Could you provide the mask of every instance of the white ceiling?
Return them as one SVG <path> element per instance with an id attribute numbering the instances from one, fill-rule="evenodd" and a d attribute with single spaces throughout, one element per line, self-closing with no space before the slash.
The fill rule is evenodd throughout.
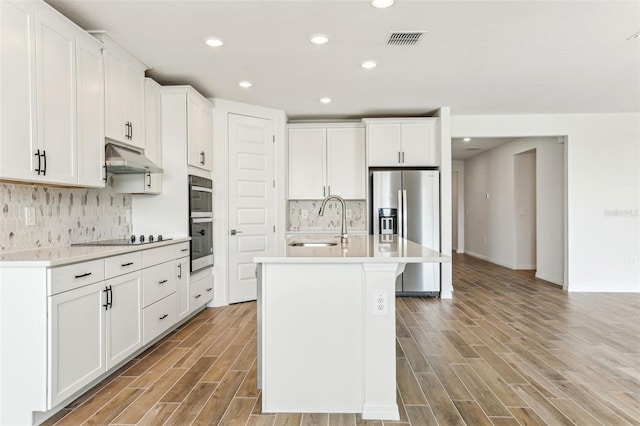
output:
<path id="1" fill-rule="evenodd" d="M 48 0 L 54 7 L 87 30 L 105 30 L 151 68 L 148 74 L 162 84 L 190 84 L 205 95 L 285 110 L 291 119 L 378 116 L 422 115 L 449 105 L 453 115 L 640 112 L 640 40 L 626 40 L 640 29 L 640 1 L 511 0 L 507 1 L 399 0 L 389 9 L 374 9 L 367 0 L 228 1 L 204 0 Z M 427 31 L 419 45 L 397 47 L 385 45 L 390 31 Z M 320 32 L 330 36 L 329 43 L 320 47 L 309 43 L 309 36 Z M 206 36 L 219 36 L 226 44 L 215 50 L 202 43 Z M 359 66 L 363 60 L 376 60 L 378 68 L 366 71 Z M 243 89 L 236 85 L 241 80 L 253 81 L 253 88 Z M 326 106 L 318 101 L 324 95 L 334 100 Z"/>
<path id="2" fill-rule="evenodd" d="M 516 139 L 512 137 L 497 137 L 495 138 L 471 138 L 471 141 L 466 142 L 461 138 L 452 138 L 451 145 L 452 150 L 451 154 L 452 160 L 465 160 L 474 156 L 484 151 L 490 150 Z"/>

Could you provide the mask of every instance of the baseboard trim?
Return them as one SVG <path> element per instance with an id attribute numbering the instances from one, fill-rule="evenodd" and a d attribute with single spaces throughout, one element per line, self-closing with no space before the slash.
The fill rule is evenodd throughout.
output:
<path id="1" fill-rule="evenodd" d="M 510 269 L 514 269 L 512 265 L 508 263 L 486 256 L 474 252 L 468 251 L 465 254 L 490 262 Z"/>
<path id="2" fill-rule="evenodd" d="M 367 420 L 400 420 L 399 413 L 397 404 L 386 406 L 364 404 L 362 414 L 362 419 Z"/>
<path id="3" fill-rule="evenodd" d="M 563 280 L 562 279 L 558 279 L 554 277 L 545 275 L 546 274 L 541 274 L 538 272 L 536 272 L 535 277 L 542 280 L 546 281 L 559 286 L 563 286 L 564 284 Z"/>
<path id="4" fill-rule="evenodd" d="M 536 270 L 537 266 L 538 265 L 526 264 L 521 265 L 517 264 L 511 269 L 518 270 Z"/>

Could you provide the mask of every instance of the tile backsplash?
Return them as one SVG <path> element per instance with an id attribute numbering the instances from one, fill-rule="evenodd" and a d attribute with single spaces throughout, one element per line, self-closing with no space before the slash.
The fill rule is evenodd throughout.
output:
<path id="1" fill-rule="evenodd" d="M 288 209 L 289 211 L 289 231 L 340 231 L 341 227 L 341 207 L 339 201 L 328 201 L 325 213 L 322 217 L 317 215 L 319 209 L 322 201 L 318 200 L 290 200 Z M 348 231 L 367 231 L 366 220 L 366 202 L 363 200 L 348 200 L 346 203 L 346 208 L 351 211 L 351 217 L 347 219 L 347 225 Z"/>
<path id="2" fill-rule="evenodd" d="M 131 218 L 131 195 L 116 193 L 110 185 L 103 189 L 71 188 L 49 187 L 25 184 L 14 184 L 0 183 L 0 251 L 17 251 L 68 245 L 72 243 L 92 240 L 129 237 L 131 230 L 131 221 L 126 219 Z M 25 226 L 25 207 L 33 207 L 35 211 L 35 226 Z"/>

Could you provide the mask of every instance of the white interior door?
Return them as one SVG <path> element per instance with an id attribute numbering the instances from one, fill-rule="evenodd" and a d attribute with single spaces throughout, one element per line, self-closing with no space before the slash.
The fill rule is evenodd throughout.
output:
<path id="1" fill-rule="evenodd" d="M 275 222 L 276 200 L 274 186 L 274 146 L 275 124 L 273 120 L 245 116 L 229 113 L 229 232 L 228 236 L 229 260 L 228 270 L 229 284 L 229 302 L 233 303 L 257 299 L 257 283 L 253 258 L 266 253 L 273 249 L 275 242 Z"/>

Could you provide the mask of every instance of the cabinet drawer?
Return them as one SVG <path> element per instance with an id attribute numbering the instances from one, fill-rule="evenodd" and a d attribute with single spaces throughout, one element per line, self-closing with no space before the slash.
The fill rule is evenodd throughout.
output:
<path id="1" fill-rule="evenodd" d="M 145 268 L 175 259 L 175 245 L 171 245 L 142 251 L 142 267 Z"/>
<path id="2" fill-rule="evenodd" d="M 111 257 L 105 259 L 105 275 L 107 279 L 141 269 L 141 252 L 133 252 Z"/>
<path id="3" fill-rule="evenodd" d="M 48 295 L 52 295 L 84 286 L 90 284 L 104 280 L 105 276 L 104 259 L 89 261 L 48 269 Z"/>
<path id="4" fill-rule="evenodd" d="M 143 344 L 147 344 L 177 322 L 177 303 L 176 294 L 174 293 L 143 309 Z"/>
<path id="5" fill-rule="evenodd" d="M 208 302 L 213 299 L 213 276 L 210 275 L 200 280 L 193 282 L 190 286 L 190 291 L 189 289 L 190 297 L 189 307 L 190 311 L 192 311 L 200 307 Z"/>
<path id="6" fill-rule="evenodd" d="M 190 255 L 190 242 L 184 242 L 175 245 L 175 259 L 185 257 Z"/>
<path id="7" fill-rule="evenodd" d="M 170 261 L 143 270 L 143 306 L 147 306 L 159 300 L 176 291 L 176 281 L 177 275 L 175 261 Z"/>

